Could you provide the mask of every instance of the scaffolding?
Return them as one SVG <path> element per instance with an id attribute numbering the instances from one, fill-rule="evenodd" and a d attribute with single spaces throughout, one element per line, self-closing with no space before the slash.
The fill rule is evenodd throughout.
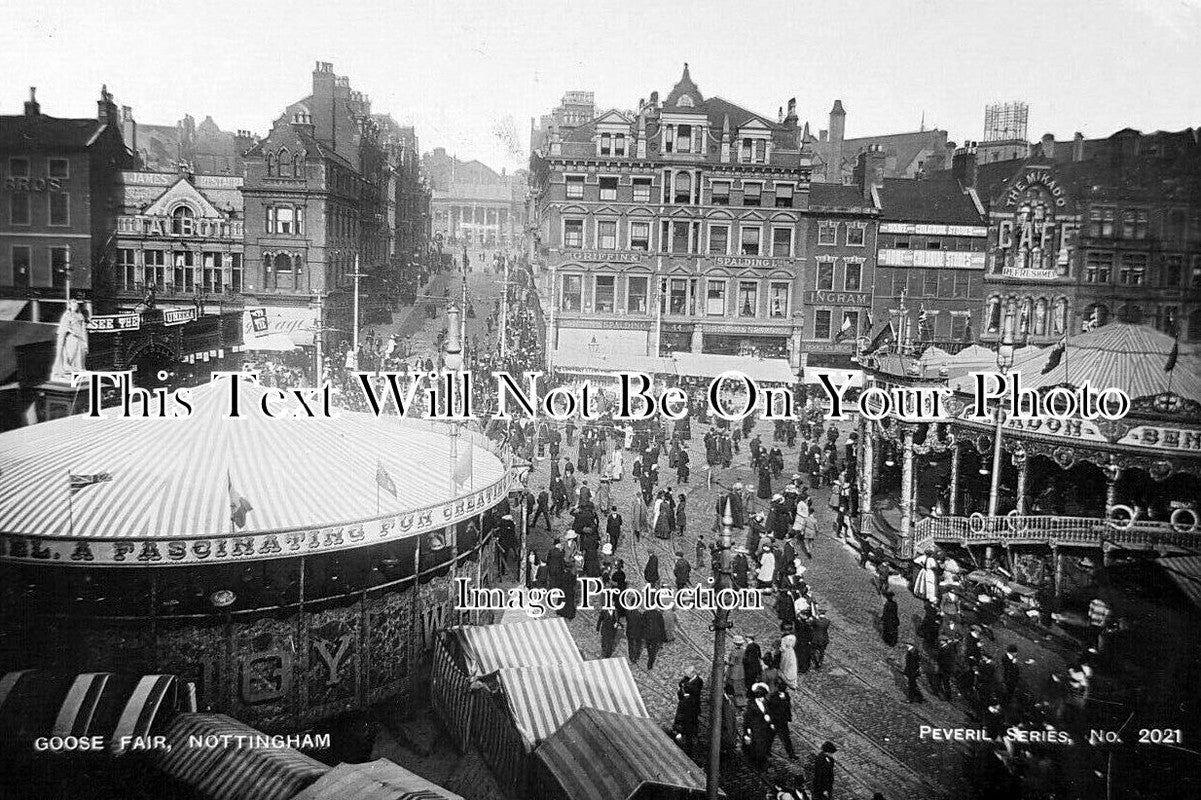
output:
<path id="1" fill-rule="evenodd" d="M 1016 101 L 1009 103 L 998 103 L 987 105 L 985 109 L 984 142 L 1001 141 L 1026 140 L 1029 108 L 1027 103 L 1022 101 Z"/>

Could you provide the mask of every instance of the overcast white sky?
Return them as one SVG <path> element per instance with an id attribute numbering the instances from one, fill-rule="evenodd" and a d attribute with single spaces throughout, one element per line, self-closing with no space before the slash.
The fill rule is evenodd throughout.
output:
<path id="1" fill-rule="evenodd" d="M 826 2 L 575 0 L 437 0 L 294 0 L 290 2 L 5 0 L 0 48 L 0 113 L 20 113 L 29 85 L 36 85 L 44 114 L 90 117 L 102 82 L 144 123 L 171 124 L 185 114 L 210 115 L 226 130 L 246 128 L 262 134 L 286 105 L 308 94 L 314 61 L 327 61 L 373 99 L 373 108 L 417 126 L 424 151 L 440 145 L 460 156 L 511 169 L 525 165 L 530 117 L 548 112 L 568 89 L 595 90 L 598 106 L 630 108 L 655 89 L 665 96 L 687 60 L 699 88 L 770 116 L 793 95 L 801 118 L 822 129 L 835 97 L 847 108 L 847 136 L 917 130 L 924 111 L 927 125 L 946 128 L 954 141 L 981 137 L 984 104 L 1021 98 L 1030 104 L 1030 136 L 1103 136 L 1128 125 L 1145 131 L 1201 125 L 1201 0 L 1009 0 L 1004 2 L 884 0 Z"/>

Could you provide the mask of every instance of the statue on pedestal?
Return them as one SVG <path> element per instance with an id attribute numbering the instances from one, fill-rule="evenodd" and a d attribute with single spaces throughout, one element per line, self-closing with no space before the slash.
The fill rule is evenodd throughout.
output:
<path id="1" fill-rule="evenodd" d="M 75 373 L 85 372 L 88 347 L 87 321 L 78 300 L 70 300 L 58 324 L 55 341 L 56 345 L 55 358 L 51 373 L 51 381 L 70 383 Z"/>

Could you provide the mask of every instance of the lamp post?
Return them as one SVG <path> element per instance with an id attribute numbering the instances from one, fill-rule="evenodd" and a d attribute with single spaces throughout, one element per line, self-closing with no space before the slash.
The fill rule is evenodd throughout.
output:
<path id="1" fill-rule="evenodd" d="M 462 348 L 459 339 L 459 309 L 453 302 L 447 307 L 448 333 L 443 356 L 443 368 L 453 373 L 459 372 L 463 366 Z M 450 478 L 452 497 L 458 498 L 458 482 L 456 471 L 458 463 L 459 431 L 458 423 L 450 420 Z M 454 590 L 457 569 L 458 550 L 457 529 L 453 523 L 449 528 L 451 541 L 451 560 L 448 576 L 452 594 Z M 446 399 L 448 415 L 453 408 L 454 398 L 449 392 Z M 458 623 L 457 614 L 454 614 L 454 624 Z"/>
<path id="2" fill-rule="evenodd" d="M 710 744 L 707 780 L 707 797 L 711 800 L 717 800 L 719 793 L 719 785 L 724 694 L 726 632 L 732 626 L 729 620 L 729 611 L 722 609 L 719 602 L 713 622 L 714 640 L 710 689 Z M 724 509 L 713 583 L 715 593 L 732 586 L 732 557 L 733 523 L 731 501 L 727 498 Z"/>
<path id="3" fill-rule="evenodd" d="M 988 518 L 996 517 L 999 500 L 1000 480 L 1003 447 L 1002 443 L 1004 416 L 999 400 L 995 408 L 996 420 L 990 495 L 989 499 Z M 1007 310 L 1003 325 L 1002 339 L 998 348 L 997 363 L 999 373 L 1004 378 L 1014 362 L 1013 310 L 1011 306 Z"/>

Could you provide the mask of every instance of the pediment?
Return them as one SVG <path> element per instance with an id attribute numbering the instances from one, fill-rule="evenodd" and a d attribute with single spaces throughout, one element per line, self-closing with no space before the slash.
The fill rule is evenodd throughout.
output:
<path id="1" fill-rule="evenodd" d="M 576 204 L 572 204 L 563 207 L 560 213 L 565 214 L 585 214 L 589 212 L 585 207 Z"/>
<path id="2" fill-rule="evenodd" d="M 179 205 L 186 205 L 190 207 L 197 217 L 223 219 L 224 215 L 209 202 L 186 178 L 181 176 L 179 180 L 169 188 L 146 208 L 142 213 L 151 216 L 169 216 Z"/>
<path id="3" fill-rule="evenodd" d="M 597 127 L 606 126 L 612 127 L 617 126 L 624 128 L 628 127 L 632 122 L 631 118 L 616 109 L 610 109 L 594 120 L 594 123 Z"/>
<path id="4" fill-rule="evenodd" d="M 608 205 L 595 209 L 593 213 L 597 215 L 620 216 L 622 212 L 618 209 Z"/>
<path id="5" fill-rule="evenodd" d="M 740 125 L 738 130 L 741 135 L 750 132 L 761 132 L 765 133 L 771 130 L 770 126 L 763 120 L 757 117 L 751 117 Z"/>
<path id="6" fill-rule="evenodd" d="M 745 221 L 756 221 L 760 222 L 764 221 L 768 218 L 764 213 L 756 211 L 749 211 L 742 214 L 738 219 Z"/>

